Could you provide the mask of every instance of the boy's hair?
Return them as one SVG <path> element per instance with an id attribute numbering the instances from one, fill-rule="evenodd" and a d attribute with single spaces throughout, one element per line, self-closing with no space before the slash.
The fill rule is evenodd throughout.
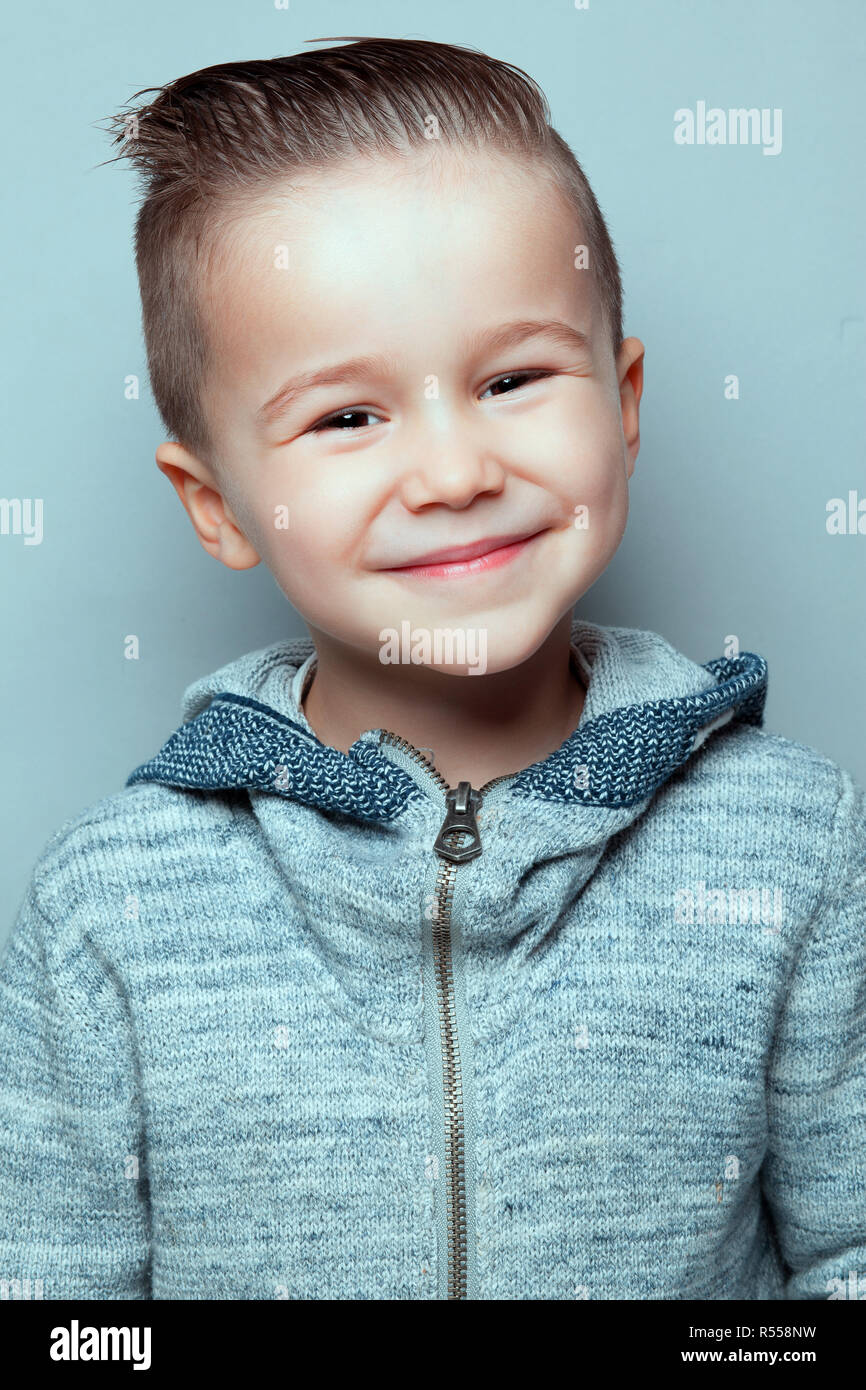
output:
<path id="1" fill-rule="evenodd" d="M 218 64 L 182 77 L 161 88 L 143 88 L 130 100 L 156 90 L 156 99 L 108 118 L 110 131 L 143 180 L 143 197 L 136 219 L 135 247 L 149 375 L 156 404 L 168 433 L 201 458 L 213 461 L 214 445 L 200 399 L 212 352 L 198 291 L 219 237 L 247 201 L 274 183 L 357 156 L 387 155 L 429 146 L 431 115 L 438 122 L 436 138 L 446 144 L 492 148 L 525 158 L 550 173 L 577 213 L 615 356 L 622 342 L 622 293 L 619 266 L 607 227 L 590 185 L 569 146 L 551 126 L 548 102 L 537 84 L 519 68 L 472 49 L 428 41 L 362 37 L 346 44 L 272 59 Z"/>

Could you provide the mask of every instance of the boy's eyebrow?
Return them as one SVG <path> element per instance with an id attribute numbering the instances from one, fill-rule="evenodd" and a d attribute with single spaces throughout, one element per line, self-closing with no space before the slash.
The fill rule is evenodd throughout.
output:
<path id="1" fill-rule="evenodd" d="M 349 383 L 376 375 L 385 375 L 396 367 L 395 359 L 386 355 L 365 355 L 312 372 L 301 373 L 285 382 L 273 396 L 258 409 L 254 418 L 258 428 L 265 428 L 284 415 L 301 395 L 316 387 Z M 468 342 L 469 353 L 474 355 L 483 350 L 494 352 L 506 350 L 531 337 L 544 336 L 564 347 L 585 352 L 591 352 L 591 343 L 587 334 L 560 320 L 517 320 L 477 334 Z"/>

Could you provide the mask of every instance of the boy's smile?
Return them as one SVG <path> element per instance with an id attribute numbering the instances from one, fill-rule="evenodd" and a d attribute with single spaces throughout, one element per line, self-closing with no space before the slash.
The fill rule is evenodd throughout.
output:
<path id="1" fill-rule="evenodd" d="M 214 353 L 204 399 L 217 449 L 216 473 L 175 444 L 163 444 L 156 456 L 187 506 L 204 547 L 233 568 L 263 560 L 310 628 L 319 658 L 307 716 L 318 706 L 326 740 L 347 747 L 364 727 L 390 726 L 387 709 L 429 747 L 431 707 L 446 696 L 455 719 L 532 716 L 533 689 L 546 680 L 548 703 L 539 708 L 551 750 L 567 735 L 576 696 L 566 668 L 572 607 L 607 566 L 626 527 L 629 479 L 637 452 L 643 344 L 626 338 L 616 363 L 590 270 L 574 268 L 580 229 L 575 214 L 546 176 L 511 157 L 431 145 L 429 151 L 328 169 L 248 202 L 225 237 L 201 295 Z M 486 633 L 487 676 L 466 683 L 464 666 L 382 665 L 380 633 L 409 620 L 413 629 L 475 629 Z M 435 559 L 462 550 L 470 555 L 451 564 Z"/>
<path id="2" fill-rule="evenodd" d="M 450 579 L 473 574 L 508 563 L 545 532 L 540 530 L 524 536 L 508 537 L 490 537 L 465 546 L 447 546 L 442 550 L 419 557 L 398 567 L 388 567 L 388 572 L 411 578 L 429 578 Z"/>

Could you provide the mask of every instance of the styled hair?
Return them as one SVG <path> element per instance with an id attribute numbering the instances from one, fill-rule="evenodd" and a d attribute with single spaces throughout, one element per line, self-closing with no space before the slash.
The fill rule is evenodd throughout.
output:
<path id="1" fill-rule="evenodd" d="M 210 462 L 214 445 L 201 402 L 212 352 L 199 289 L 220 235 L 247 200 L 279 181 L 356 157 L 400 154 L 429 145 L 430 116 L 438 123 L 436 138 L 444 144 L 494 149 L 530 160 L 534 168 L 545 168 L 577 214 L 614 355 L 622 344 L 622 293 L 619 266 L 603 215 L 575 155 L 550 124 L 550 110 L 543 92 L 525 71 L 473 49 L 429 41 L 363 37 L 332 40 L 339 45 L 271 59 L 217 64 L 134 94 L 124 111 L 107 119 L 121 159 L 128 156 L 141 179 L 143 196 L 135 223 L 135 252 L 149 375 L 155 401 L 169 436 Z M 135 99 L 152 92 L 157 96 L 135 108 Z"/>

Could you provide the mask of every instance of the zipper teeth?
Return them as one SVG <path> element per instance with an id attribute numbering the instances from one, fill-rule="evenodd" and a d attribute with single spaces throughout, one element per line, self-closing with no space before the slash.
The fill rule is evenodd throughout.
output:
<path id="1" fill-rule="evenodd" d="M 485 793 L 492 787 L 498 783 L 509 779 L 515 775 L 514 773 L 509 773 L 498 776 L 488 781 L 478 790 L 478 794 L 482 795 Z"/>
<path id="2" fill-rule="evenodd" d="M 465 1300 L 467 1295 L 468 1235 L 463 1092 L 461 1062 L 458 1044 L 450 927 L 452 900 L 458 866 L 443 859 L 440 863 L 435 894 L 432 930 L 442 1057 L 446 1174 L 447 1300 Z M 445 792 L 451 789 L 430 761 L 405 739 L 390 731 L 383 731 L 379 742 L 393 744 L 426 768 Z M 505 774 L 489 780 L 478 792 L 479 798 L 490 788 L 514 774 Z M 453 849 L 462 836 L 456 830 L 448 838 L 448 846 Z"/>
<path id="3" fill-rule="evenodd" d="M 444 791 L 450 790 L 449 785 L 429 760 L 424 757 L 413 745 L 399 735 L 389 731 L 382 731 L 380 738 L 380 745 L 384 743 L 394 744 L 417 762 L 425 767 L 437 781 Z M 476 789 L 479 796 L 483 794 L 493 786 L 516 774 L 510 773 L 497 776 L 487 782 L 480 788 Z"/>
<path id="4" fill-rule="evenodd" d="M 442 861 L 436 895 L 437 910 L 433 914 L 433 930 L 442 1050 L 444 1106 L 445 1146 L 447 1170 L 446 1201 L 446 1221 L 448 1237 L 447 1273 L 447 1299 L 453 1300 L 465 1299 L 467 1288 L 467 1221 L 463 1093 L 461 1065 L 457 1037 L 450 927 L 451 905 L 457 865 Z M 459 831 L 448 837 L 452 846 L 459 837 Z"/>
<path id="5" fill-rule="evenodd" d="M 384 743 L 394 744 L 427 769 L 445 791 L 449 789 L 448 784 L 435 768 L 431 762 L 427 759 L 412 745 L 404 738 L 389 731 L 383 731 L 380 737 L 380 745 Z"/>

